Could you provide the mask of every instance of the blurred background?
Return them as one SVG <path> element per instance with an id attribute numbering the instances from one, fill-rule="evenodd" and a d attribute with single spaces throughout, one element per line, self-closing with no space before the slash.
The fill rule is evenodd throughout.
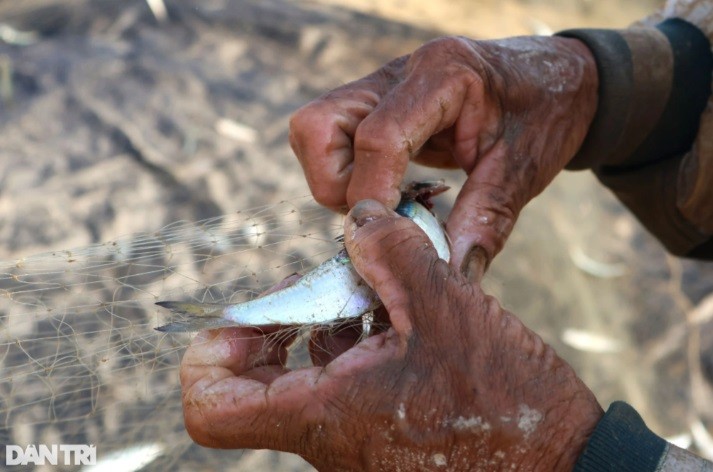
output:
<path id="1" fill-rule="evenodd" d="M 660 7 L 654 0 L 458 0 L 435 2 L 416 0 L 235 1 L 223 0 L 0 0 L 0 261 L 0 395 L 0 444 L 96 443 L 99 462 L 126 470 L 310 470 L 309 466 L 295 456 L 267 451 L 212 451 L 193 445 L 183 429 L 176 367 L 189 337 L 167 337 L 151 330 L 165 320 L 152 303 L 172 296 L 214 301 L 232 300 L 235 292 L 251 294 L 288 272 L 320 263 L 335 246 L 331 239 L 339 230 L 340 218 L 315 206 L 287 142 L 289 116 L 298 107 L 326 91 L 354 79 L 440 35 L 459 34 L 480 38 L 539 34 L 580 26 L 623 27 Z M 558 350 L 593 390 L 604 407 L 617 398 L 633 404 L 655 432 L 713 459 L 713 266 L 670 257 L 588 172 L 565 173 L 524 211 L 506 249 L 494 263 L 484 287 Z M 445 218 L 457 192 L 439 197 L 437 212 Z M 456 188 L 464 179 L 458 172 L 438 173 Z M 413 168 L 411 178 L 433 177 L 434 172 Z"/>

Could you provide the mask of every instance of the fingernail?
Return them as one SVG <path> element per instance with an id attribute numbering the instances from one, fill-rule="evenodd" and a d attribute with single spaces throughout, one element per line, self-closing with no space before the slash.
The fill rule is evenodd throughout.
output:
<path id="1" fill-rule="evenodd" d="M 487 269 L 490 262 L 486 250 L 480 246 L 474 245 L 467 253 L 461 265 L 461 273 L 467 278 L 470 283 L 479 283 Z"/>
<path id="2" fill-rule="evenodd" d="M 373 200 L 362 200 L 353 207 L 350 213 L 353 220 L 357 227 L 361 227 L 369 222 L 388 216 L 390 212 L 386 207 L 377 201 Z"/>

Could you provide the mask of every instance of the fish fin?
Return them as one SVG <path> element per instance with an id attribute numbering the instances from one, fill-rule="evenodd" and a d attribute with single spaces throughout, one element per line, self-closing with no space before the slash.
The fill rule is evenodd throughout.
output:
<path id="1" fill-rule="evenodd" d="M 431 201 L 431 198 L 448 190 L 450 187 L 446 185 L 444 179 L 429 181 L 413 182 L 406 186 L 406 187 L 402 192 L 402 200 L 410 200 L 418 202 L 429 210 L 432 210 L 434 205 Z"/>
<path id="2" fill-rule="evenodd" d="M 175 321 L 155 328 L 154 329 L 161 332 L 172 333 L 195 332 L 206 330 L 241 326 L 233 321 L 218 317 L 196 317 L 179 321 Z"/>
<path id="3" fill-rule="evenodd" d="M 167 309 L 176 314 L 198 317 L 219 317 L 226 306 L 219 304 L 204 304 L 170 301 L 162 301 L 155 304 Z"/>

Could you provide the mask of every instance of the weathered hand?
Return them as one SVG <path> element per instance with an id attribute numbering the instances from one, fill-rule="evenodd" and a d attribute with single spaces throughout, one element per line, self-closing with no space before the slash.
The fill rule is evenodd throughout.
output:
<path id="1" fill-rule="evenodd" d="M 461 168 L 469 175 L 446 225 L 453 247 L 452 263 L 456 267 L 476 257 L 481 270 L 502 247 L 524 205 L 547 185 L 572 157 L 581 145 L 596 109 L 598 80 L 596 66 L 589 50 L 577 40 L 554 37 L 526 37 L 492 41 L 476 41 L 458 37 L 446 37 L 426 44 L 410 55 L 396 59 L 371 75 L 339 88 L 306 105 L 293 116 L 291 123 L 291 144 L 304 169 L 308 183 L 317 201 L 332 208 L 339 208 L 367 198 L 375 199 L 393 208 L 398 202 L 400 184 L 409 160 L 435 167 Z"/>
<path id="2" fill-rule="evenodd" d="M 253 330 L 227 329 L 200 334 L 186 353 L 181 366 L 185 423 L 192 438 L 201 445 L 223 448 L 267 448 L 297 453 L 322 470 L 570 470 L 591 431 L 603 413 L 593 395 L 549 346 L 437 256 L 421 229 L 374 201 L 365 201 L 354 207 L 345 225 L 345 242 L 356 269 L 380 295 L 389 316 L 392 327 L 348 349 L 336 347 L 343 352 L 324 366 L 289 371 L 281 365 L 285 347 L 266 353 L 265 339 Z"/>

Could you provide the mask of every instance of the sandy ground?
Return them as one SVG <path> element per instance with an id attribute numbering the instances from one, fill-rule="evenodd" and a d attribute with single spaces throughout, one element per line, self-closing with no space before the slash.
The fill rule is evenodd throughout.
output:
<path id="1" fill-rule="evenodd" d="M 0 258 L 8 260 L 39 252 L 81 247 L 141 231 L 152 232 L 173 221 L 202 219 L 309 193 L 287 143 L 287 119 L 297 107 L 329 89 L 370 72 L 380 64 L 442 34 L 464 34 L 485 38 L 522 34 L 542 34 L 573 26 L 621 27 L 653 10 L 654 2 L 534 0 L 425 2 L 416 0 L 337 0 L 321 2 L 261 1 L 166 1 L 169 17 L 159 22 L 144 1 L 33 0 L 21 3 L 0 0 L 0 22 L 33 33 L 24 44 L 0 44 Z M 493 265 L 485 287 L 567 358 L 605 406 L 619 398 L 634 404 L 654 430 L 667 437 L 679 435 L 696 445 L 697 424 L 712 427 L 711 382 L 713 375 L 713 329 L 705 317 L 704 304 L 713 289 L 712 266 L 668 257 L 615 200 L 587 173 L 571 173 L 563 175 L 525 210 L 506 249 Z M 310 468 L 295 456 L 263 451 L 236 453 L 206 450 L 190 444 L 180 425 L 180 407 L 175 389 L 158 401 L 146 401 L 131 418 L 135 440 L 158 434 L 168 435 L 175 446 L 145 470 L 306 470 Z M 108 417 L 90 408 L 86 422 L 63 428 L 39 411 L 31 421 L 20 414 L 28 403 L 14 401 L 23 385 L 0 384 L 0 443 L 35 442 L 76 429 L 74 438 L 114 447 L 117 439 L 109 437 Z M 9 369 L 18 332 L 10 330 L 13 306 L 0 305 L 4 369 Z M 139 419 L 152 410 L 166 423 L 166 430 L 153 429 Z M 439 209 L 444 215 L 455 194 L 442 198 Z M 163 382 L 175 382 L 175 359 L 167 373 Z M 457 172 L 444 175 L 453 186 L 463 180 Z M 27 343 L 38 338 L 37 331 L 23 334 Z M 416 168 L 413 176 L 427 175 Z"/>
<path id="2" fill-rule="evenodd" d="M 654 0 L 641 0 L 628 2 L 616 0 L 603 0 L 599 1 L 585 0 L 534 0 L 512 1 L 486 0 L 453 0 L 442 2 L 428 2 L 420 0 L 321 0 L 326 4 L 339 5 L 382 17 L 448 33 L 487 39 L 518 35 L 545 34 L 573 27 L 592 27 L 621 28 L 647 15 L 662 2 Z"/>

